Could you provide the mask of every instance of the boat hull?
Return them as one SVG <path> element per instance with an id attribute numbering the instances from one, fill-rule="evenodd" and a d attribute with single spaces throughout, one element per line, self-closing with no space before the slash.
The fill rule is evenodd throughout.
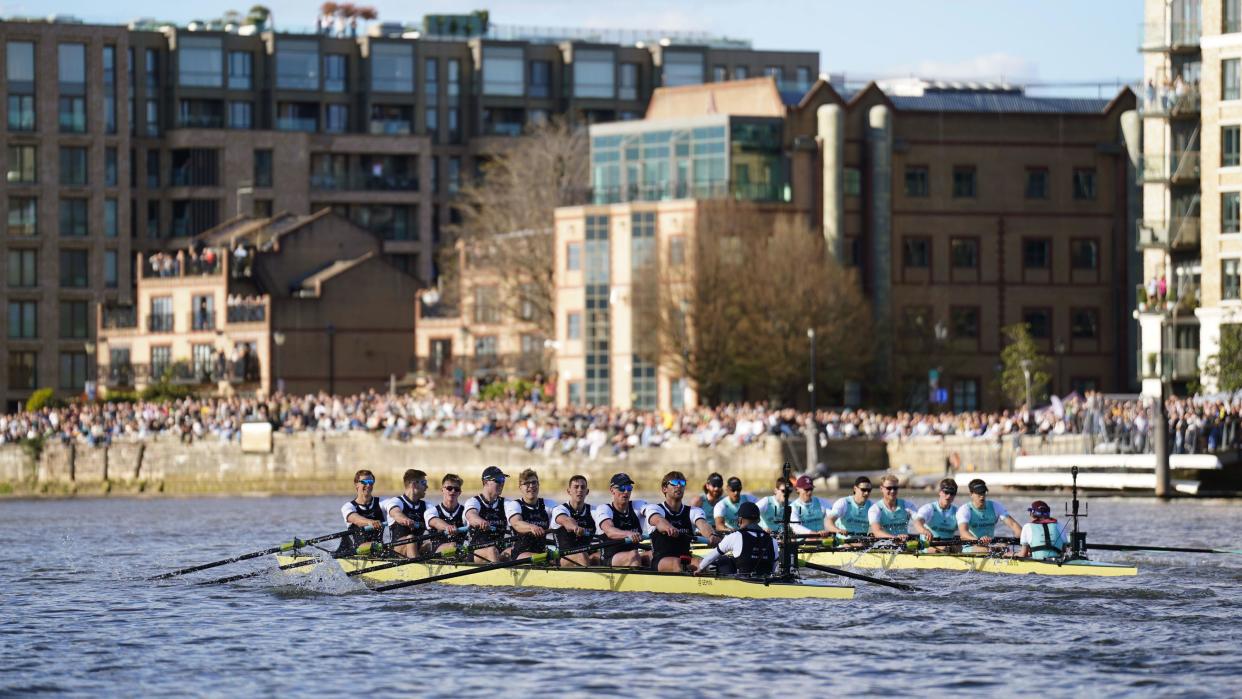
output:
<path id="1" fill-rule="evenodd" d="M 824 599 L 847 600 L 853 598 L 855 588 L 812 581 L 797 583 L 765 583 L 710 576 L 696 576 L 614 568 L 549 568 L 533 566 L 518 566 L 511 568 L 498 569 L 441 581 L 442 584 L 500 587 L 516 587 L 672 594 L 686 594 L 755 599 Z M 448 562 L 423 562 L 360 573 L 360 577 L 373 584 L 411 581 L 478 567 L 474 564 Z M 336 560 L 344 571 L 349 572 L 383 565 L 386 561 L 342 558 Z M 281 566 L 307 560 L 306 556 L 277 556 Z M 286 571 L 293 574 L 309 572 L 314 566 L 304 566 Z"/>
<path id="2" fill-rule="evenodd" d="M 800 553 L 800 559 L 815 564 L 841 567 L 890 570 L 935 570 L 968 571 L 1004 574 L 1026 574 L 1062 576 L 1123 577 L 1138 575 L 1137 567 L 1133 566 L 1088 560 L 1061 562 L 1028 559 L 993 557 L 983 554 L 912 553 L 876 551 L 834 551 L 809 551 Z"/>

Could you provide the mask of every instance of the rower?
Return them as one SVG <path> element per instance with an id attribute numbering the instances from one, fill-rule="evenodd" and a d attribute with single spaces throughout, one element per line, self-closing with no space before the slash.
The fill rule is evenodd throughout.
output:
<path id="1" fill-rule="evenodd" d="M 1019 540 L 1020 548 L 1016 556 L 1024 558 L 1028 557 L 1038 560 L 1047 560 L 1061 558 L 1068 547 L 1068 536 L 1064 526 L 1058 523 L 1056 519 L 1051 517 L 1049 504 L 1041 500 L 1035 500 L 1027 510 L 1031 517 L 1031 522 L 1023 525 Z"/>
<path id="2" fill-rule="evenodd" d="M 552 509 L 552 522 L 550 527 L 556 538 L 556 545 L 560 551 L 583 547 L 591 544 L 595 536 L 596 528 L 592 507 L 585 502 L 589 491 L 587 479 L 582 475 L 573 475 L 569 481 L 567 489 L 568 500 Z M 598 564 L 599 556 L 597 552 L 575 554 L 561 558 L 561 566 L 566 567 L 578 567 Z"/>
<path id="3" fill-rule="evenodd" d="M 489 466 L 482 473 L 482 493 L 472 498 L 466 503 L 464 514 L 467 525 L 472 529 L 471 544 L 476 559 L 482 562 L 498 562 L 506 557 L 508 551 L 502 551 L 495 545 L 504 538 L 507 529 L 505 513 L 505 499 L 501 495 L 507 476 L 497 466 Z"/>
<path id="4" fill-rule="evenodd" d="M 919 532 L 924 542 L 930 546 L 934 539 L 952 539 L 958 537 L 958 531 L 956 515 L 959 508 L 954 502 L 959 487 L 953 478 L 945 478 L 939 482 L 939 491 L 937 500 L 923 505 L 916 514 L 914 520 L 915 529 Z M 931 547 L 927 550 L 934 552 L 955 552 L 960 547 Z"/>
<path id="5" fill-rule="evenodd" d="M 775 535 L 781 533 L 783 529 L 783 513 L 790 494 L 793 489 L 789 480 L 783 477 L 778 477 L 775 482 L 773 495 L 767 496 L 756 503 L 760 510 L 760 526 L 765 530 Z"/>
<path id="6" fill-rule="evenodd" d="M 956 515 L 959 537 L 964 540 L 975 541 L 985 545 L 989 544 L 994 536 L 994 531 L 998 522 L 1003 521 L 1010 527 L 1016 537 L 1021 535 L 1021 527 L 1002 504 L 987 499 L 988 488 L 984 480 L 976 478 L 969 482 L 970 502 L 966 505 L 959 507 Z"/>
<path id="7" fill-rule="evenodd" d="M 516 537 L 512 551 L 512 559 L 528 558 L 535 554 L 547 552 L 546 534 L 551 522 L 551 510 L 556 504 L 539 497 L 540 482 L 535 470 L 527 468 L 519 474 L 520 499 L 506 501 L 504 508 L 505 518 Z"/>
<path id="8" fill-rule="evenodd" d="M 873 486 L 868 476 L 859 476 L 854 482 L 852 495 L 843 497 L 836 501 L 826 516 L 825 527 L 831 533 L 854 537 L 867 535 L 870 531 L 868 512 L 873 503 L 869 500 Z"/>
<path id="9" fill-rule="evenodd" d="M 382 542 L 384 523 L 384 512 L 379 499 L 373 496 L 375 477 L 371 470 L 361 469 L 356 472 L 354 478 L 355 498 L 341 506 L 341 512 L 349 530 L 349 534 L 342 538 L 334 556 L 339 557 L 354 555 L 358 546 L 366 542 Z"/>
<path id="10" fill-rule="evenodd" d="M 730 532 L 739 528 L 738 516 L 737 511 L 742 502 L 754 502 L 755 498 L 748 494 L 743 494 L 743 483 L 738 477 L 730 477 L 726 483 L 725 494 L 715 505 L 711 513 L 715 530 L 719 532 Z M 706 516 L 709 512 L 704 510 Z"/>
<path id="11" fill-rule="evenodd" d="M 909 538 L 909 525 L 917 513 L 914 504 L 907 500 L 897 497 L 900 488 L 898 476 L 887 474 L 881 480 L 882 499 L 869 508 L 867 515 L 871 535 L 878 539 L 894 539 L 902 543 Z"/>
<path id="12" fill-rule="evenodd" d="M 759 526 L 760 514 L 758 505 L 753 502 L 742 502 L 738 508 L 738 528 L 724 537 L 722 541 L 702 558 L 695 571 L 694 575 L 703 575 L 714 562 L 719 572 L 744 577 L 769 577 L 774 572 L 780 549 L 775 538 Z M 732 555 L 732 560 L 725 558 L 725 554 Z"/>
<path id="13" fill-rule="evenodd" d="M 693 564 L 698 558 L 690 555 L 690 547 L 696 530 L 714 546 L 721 540 L 709 526 L 701 509 L 683 503 L 686 481 L 685 477 L 680 471 L 671 471 L 664 476 L 661 483 L 661 490 L 664 496 L 663 502 L 647 504 L 641 513 L 651 529 L 652 553 L 651 569 L 666 572 L 682 572 L 682 557 L 688 557 Z"/>
<path id="14" fill-rule="evenodd" d="M 597 526 L 597 530 L 607 540 L 632 539 L 636 542 L 643 534 L 642 518 L 640 514 L 647 503 L 640 500 L 631 500 L 634 483 L 626 473 L 617 473 L 611 478 L 609 489 L 611 497 L 610 501 L 595 508 L 593 515 Z M 650 565 L 650 553 L 639 548 L 637 542 L 606 547 L 602 553 L 603 565 L 615 567 L 644 567 Z"/>
<path id="15" fill-rule="evenodd" d="M 399 496 L 387 499 L 381 505 L 383 511 L 387 513 L 392 542 L 396 542 L 422 536 L 427 530 L 425 516 L 427 507 L 423 498 L 427 489 L 427 477 L 423 471 L 415 469 L 407 469 L 403 476 L 404 492 Z M 397 553 L 408 558 L 416 557 L 421 552 L 430 552 L 430 542 L 424 542 L 421 546 L 418 542 L 408 541 L 392 547 Z"/>
<path id="16" fill-rule="evenodd" d="M 465 526 L 464 517 L 465 507 L 459 502 L 464 482 L 461 477 L 450 472 L 442 478 L 442 502 L 432 507 L 427 508 L 425 516 L 428 529 L 443 533 L 447 537 L 452 537 L 458 534 L 458 528 Z M 441 551 L 456 546 L 451 540 L 436 546 L 436 551 Z"/>
<path id="17" fill-rule="evenodd" d="M 825 515 L 826 509 L 824 500 L 813 495 L 814 487 L 813 479 L 807 475 L 801 475 L 795 483 L 797 497 L 791 504 L 791 529 L 793 533 L 802 535 L 827 536 L 831 534 L 825 527 Z"/>
<path id="18" fill-rule="evenodd" d="M 702 488 L 702 494 L 696 496 L 689 504 L 699 508 L 709 520 L 709 525 L 715 526 L 714 514 L 715 508 L 724 498 L 723 491 L 725 483 L 723 476 L 719 473 L 714 472 L 709 475 Z"/>

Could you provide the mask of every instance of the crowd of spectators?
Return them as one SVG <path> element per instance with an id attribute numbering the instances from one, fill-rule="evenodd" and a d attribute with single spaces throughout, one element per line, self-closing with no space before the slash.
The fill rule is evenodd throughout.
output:
<path id="1" fill-rule="evenodd" d="M 265 400 L 238 398 L 194 398 L 158 403 L 87 403 L 0 416 L 0 444 L 40 437 L 96 445 L 120 441 L 175 438 L 188 443 L 200 440 L 232 441 L 239 439 L 243 421 L 268 421 L 277 431 L 323 435 L 363 431 L 394 440 L 457 438 L 480 444 L 485 440 L 514 442 L 531 451 L 622 455 L 632 449 L 681 442 L 704 447 L 743 446 L 804 433 L 811 417 L 805 412 L 746 403 L 668 412 L 606 408 L 559 408 L 540 400 L 485 401 L 469 399 L 396 396 L 370 392 L 351 396 L 277 394 Z M 1152 451 L 1150 404 L 1134 400 L 1118 401 L 1090 392 L 1082 397 L 1075 395 L 1036 411 L 931 413 L 828 409 L 816 411 L 814 418 L 820 441 L 847 439 L 901 440 L 961 436 L 985 440 L 1017 435 L 1090 435 L 1092 445 L 1106 443 L 1125 453 Z M 1173 453 L 1195 453 L 1242 447 L 1242 396 L 1229 400 L 1173 398 L 1166 405 Z"/>

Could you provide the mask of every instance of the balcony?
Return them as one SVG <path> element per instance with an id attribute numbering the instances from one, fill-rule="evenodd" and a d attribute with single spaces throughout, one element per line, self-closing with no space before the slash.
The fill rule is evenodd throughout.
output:
<path id="1" fill-rule="evenodd" d="M 276 121 L 277 130 L 295 132 L 308 132 L 313 133 L 318 130 L 318 122 L 316 118 L 298 117 L 279 117 Z"/>
<path id="2" fill-rule="evenodd" d="M 789 187 L 783 183 L 746 183 L 718 180 L 687 182 L 646 184 L 612 187 L 594 187 L 587 193 L 586 200 L 595 204 L 607 204 L 637 201 L 654 201 L 688 199 L 733 199 L 744 201 L 788 202 L 792 199 Z"/>
<path id="3" fill-rule="evenodd" d="M 468 376 L 521 376 L 530 377 L 546 371 L 545 354 L 538 352 L 522 353 L 524 352 L 508 354 L 487 354 L 438 358 L 434 357 L 420 357 L 415 360 L 416 371 L 426 374 L 451 378 L 459 374 L 463 377 Z"/>
<path id="4" fill-rule="evenodd" d="M 1161 362 L 1159 352 L 1147 352 L 1139 350 L 1139 365 L 1142 378 L 1162 378 L 1169 381 L 1183 381 L 1199 376 L 1198 358 L 1200 350 L 1191 348 L 1179 348 L 1165 351 Z"/>
<path id="5" fill-rule="evenodd" d="M 311 175 L 310 186 L 312 190 L 325 191 L 417 191 L 419 187 L 419 181 L 417 177 L 412 177 L 402 174 L 383 174 L 377 175 L 358 172 L 338 175 L 328 174 Z"/>
<path id="6" fill-rule="evenodd" d="M 370 122 L 370 133 L 374 135 L 406 135 L 412 133 L 412 121 L 401 119 L 372 119 Z"/>
<path id="7" fill-rule="evenodd" d="M 1196 151 L 1183 151 L 1172 155 L 1144 155 L 1140 158 L 1138 177 L 1140 182 L 1149 183 L 1167 182 L 1172 183 L 1187 183 L 1199 181 L 1200 175 L 1200 153 Z"/>
<path id="8" fill-rule="evenodd" d="M 265 301 L 245 300 L 241 301 L 235 301 L 229 304 L 226 311 L 226 323 L 233 324 L 264 323 L 267 318 L 267 305 Z"/>
<path id="9" fill-rule="evenodd" d="M 1200 87 L 1198 83 L 1175 83 L 1171 86 L 1157 85 L 1153 82 L 1151 86 L 1141 84 L 1137 90 L 1139 96 L 1138 111 L 1142 116 L 1195 117 L 1200 113 L 1201 103 Z"/>
<path id="10" fill-rule="evenodd" d="M 213 331 L 216 329 L 216 319 L 214 310 L 204 310 L 189 312 L 187 323 L 193 332 Z"/>
<path id="11" fill-rule="evenodd" d="M 222 114 L 181 114 L 178 119 L 180 128 L 223 128 L 224 124 L 224 119 Z"/>
<path id="12" fill-rule="evenodd" d="M 105 329 L 137 329 L 137 309 L 133 306 L 105 306 L 101 306 L 101 327 Z"/>
<path id="13" fill-rule="evenodd" d="M 146 380 L 148 373 L 148 365 L 124 364 L 116 365 L 103 365 L 99 367 L 98 376 L 103 386 L 111 388 L 124 388 L 133 387 L 138 379 Z"/>
<path id="14" fill-rule="evenodd" d="M 208 247 L 200 256 L 179 257 L 165 253 L 156 253 L 144 260 L 140 258 L 140 263 L 143 279 L 152 279 L 214 276 L 222 273 L 221 262 L 223 251 Z"/>
<path id="15" fill-rule="evenodd" d="M 1200 224 L 1198 216 L 1175 216 L 1170 220 L 1139 220 L 1138 225 L 1138 249 L 1154 248 L 1172 250 L 1193 249 L 1199 247 L 1200 235 Z"/>
<path id="16" fill-rule="evenodd" d="M 149 332 L 156 333 L 169 333 L 173 332 L 175 327 L 174 316 L 172 313 L 161 313 L 157 314 L 153 313 L 147 316 L 147 328 Z"/>
<path id="17" fill-rule="evenodd" d="M 1197 51 L 1199 47 L 1201 31 L 1201 22 L 1182 22 L 1172 21 L 1140 24 L 1141 35 L 1140 44 L 1140 50 L 1149 52 L 1182 51 Z"/>

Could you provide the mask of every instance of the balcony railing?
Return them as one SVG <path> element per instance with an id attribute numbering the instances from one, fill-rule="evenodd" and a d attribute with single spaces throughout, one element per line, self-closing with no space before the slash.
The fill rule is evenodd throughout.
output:
<path id="1" fill-rule="evenodd" d="M 1145 51 L 1189 50 L 1198 49 L 1202 30 L 1200 22 L 1182 22 L 1172 21 L 1141 24 L 1141 49 Z"/>
<path id="2" fill-rule="evenodd" d="M 1171 155 L 1145 155 L 1141 157 L 1139 167 L 1139 180 L 1143 182 L 1167 182 L 1176 183 L 1197 181 L 1200 176 L 1200 152 L 1187 150 Z"/>
<path id="3" fill-rule="evenodd" d="M 222 128 L 224 125 L 224 120 L 222 115 L 208 115 L 210 114 L 196 115 L 192 114 L 188 115 L 179 115 L 179 125 L 183 128 Z"/>
<path id="4" fill-rule="evenodd" d="M 266 321 L 267 307 L 265 303 L 252 301 L 235 302 L 227 307 L 226 317 L 228 324 L 255 323 L 261 323 Z"/>
<path id="5" fill-rule="evenodd" d="M 1190 379 L 1199 376 L 1198 358 L 1200 350 L 1189 348 L 1166 349 L 1162 359 L 1159 352 L 1150 352 L 1139 350 L 1138 355 L 1141 378 L 1161 378 L 1174 381 Z"/>
<path id="6" fill-rule="evenodd" d="M 394 119 L 374 119 L 370 121 L 370 133 L 374 135 L 400 135 L 412 133 L 412 122 L 408 120 Z"/>
<path id="7" fill-rule="evenodd" d="M 157 253 L 142 260 L 142 278 L 147 279 L 170 278 L 219 275 L 222 271 L 221 259 L 225 251 L 212 248 L 207 248 L 201 255 L 178 258 L 166 253 Z"/>
<path id="8" fill-rule="evenodd" d="M 212 331 L 216 329 L 215 310 L 209 310 L 207 311 L 193 311 L 189 313 L 188 324 L 192 331 Z"/>
<path id="9" fill-rule="evenodd" d="M 276 121 L 278 130 L 284 131 L 307 132 L 315 133 L 318 129 L 318 120 L 314 118 L 280 117 Z"/>
<path id="10" fill-rule="evenodd" d="M 529 353 L 489 354 L 449 357 L 438 360 L 433 357 L 420 357 L 415 362 L 416 370 L 430 375 L 441 376 L 451 379 L 456 376 L 493 376 L 500 377 L 512 375 L 529 377 L 547 370 L 545 355 L 539 351 Z"/>
<path id="11" fill-rule="evenodd" d="M 324 174 L 312 175 L 310 179 L 311 190 L 346 191 L 417 191 L 419 187 L 419 178 L 398 174 L 388 174 L 378 175 L 363 173 L 350 173 L 342 175 L 330 175 Z"/>
<path id="12" fill-rule="evenodd" d="M 148 374 L 148 365 L 120 364 L 118 365 L 103 365 L 99 367 L 98 377 L 105 387 L 133 387 L 137 379 L 146 379 Z"/>
<path id="13" fill-rule="evenodd" d="M 1138 248 L 1191 249 L 1198 247 L 1200 239 L 1200 223 L 1198 216 L 1175 216 L 1168 220 L 1139 220 L 1138 225 Z"/>
<path id="14" fill-rule="evenodd" d="M 1175 83 L 1171 85 L 1159 84 L 1151 83 L 1138 86 L 1139 100 L 1138 111 L 1145 116 L 1193 116 L 1200 114 L 1201 104 L 1201 96 L 1199 83 Z"/>
<path id="15" fill-rule="evenodd" d="M 133 329 L 137 328 L 137 309 L 133 306 L 101 306 L 101 324 L 104 329 Z"/>
<path id="16" fill-rule="evenodd" d="M 154 333 L 165 332 L 173 332 L 175 326 L 173 313 L 162 313 L 160 314 L 150 314 L 147 318 L 147 330 Z"/>
<path id="17" fill-rule="evenodd" d="M 729 181 L 701 181 L 592 188 L 586 198 L 590 203 L 605 204 L 639 201 L 655 201 L 685 199 L 733 199 L 748 201 L 787 202 L 791 200 L 790 188 L 784 183 L 741 183 Z"/>

